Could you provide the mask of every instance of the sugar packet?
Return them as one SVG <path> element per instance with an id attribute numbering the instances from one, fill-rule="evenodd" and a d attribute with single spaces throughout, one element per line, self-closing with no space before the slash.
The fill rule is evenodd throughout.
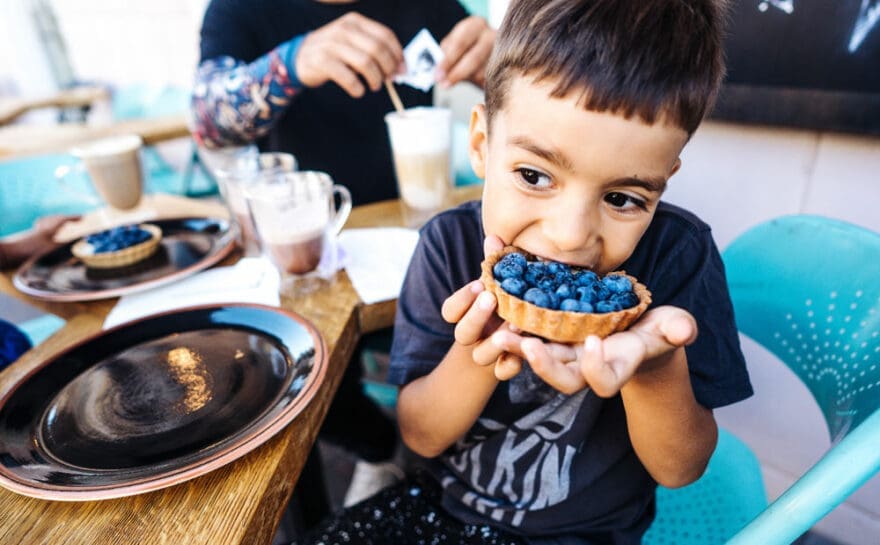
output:
<path id="1" fill-rule="evenodd" d="M 394 82 L 405 84 L 424 91 L 429 91 L 436 81 L 436 72 L 437 66 L 442 60 L 444 55 L 438 43 L 427 29 L 422 28 L 403 50 L 404 57 L 407 69 L 406 73 L 395 77 Z"/>

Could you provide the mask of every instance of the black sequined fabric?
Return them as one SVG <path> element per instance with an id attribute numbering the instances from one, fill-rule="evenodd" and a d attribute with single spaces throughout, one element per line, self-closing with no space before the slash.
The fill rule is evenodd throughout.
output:
<path id="1" fill-rule="evenodd" d="M 300 540 L 290 545 L 334 545 L 341 544 L 381 545 L 526 545 L 526 541 L 520 537 L 488 525 L 463 524 L 441 508 L 441 492 L 438 484 L 425 474 L 418 473 L 358 504 L 329 517 Z"/>

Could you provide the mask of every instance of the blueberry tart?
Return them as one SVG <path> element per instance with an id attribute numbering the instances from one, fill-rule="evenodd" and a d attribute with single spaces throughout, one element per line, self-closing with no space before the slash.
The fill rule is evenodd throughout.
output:
<path id="1" fill-rule="evenodd" d="M 88 268 L 105 269 L 129 266 L 149 258 L 157 249 L 162 237 L 161 229 L 157 226 L 149 224 L 119 226 L 86 236 L 75 243 L 72 248 L 73 255 L 83 261 Z"/>
<path id="2" fill-rule="evenodd" d="M 481 279 L 485 287 L 494 294 L 498 302 L 497 312 L 500 317 L 524 331 L 552 341 L 568 343 L 582 342 L 589 334 L 604 337 L 627 328 L 647 309 L 651 302 L 651 293 L 645 286 L 623 271 L 612 272 L 602 278 L 590 270 L 550 261 L 543 261 L 516 247 L 508 246 L 483 260 Z"/>

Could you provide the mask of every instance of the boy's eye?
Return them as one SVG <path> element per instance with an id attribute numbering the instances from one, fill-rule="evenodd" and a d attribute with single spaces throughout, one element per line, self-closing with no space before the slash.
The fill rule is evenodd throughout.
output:
<path id="1" fill-rule="evenodd" d="M 613 207 L 624 210 L 632 208 L 634 206 L 643 210 L 647 210 L 647 206 L 645 201 L 628 194 L 620 192 L 612 192 L 605 195 L 604 200 Z"/>
<path id="2" fill-rule="evenodd" d="M 523 182 L 531 186 L 539 188 L 546 188 L 550 186 L 551 182 L 549 176 L 531 168 L 522 167 L 517 169 L 515 171 Z"/>

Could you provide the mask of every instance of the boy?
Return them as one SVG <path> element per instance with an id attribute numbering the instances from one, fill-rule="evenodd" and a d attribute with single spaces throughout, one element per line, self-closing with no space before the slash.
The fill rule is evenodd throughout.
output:
<path id="1" fill-rule="evenodd" d="M 717 430 L 711 409 L 750 396 L 751 390 L 738 341 L 722 264 L 708 227 L 690 213 L 659 201 L 665 185 L 680 166 L 679 154 L 708 109 L 722 76 L 719 7 L 707 0 L 513 0 L 487 71 L 486 105 L 473 109 L 470 131 L 470 156 L 475 172 L 486 180 L 482 199 L 437 216 L 424 227 L 399 300 L 389 380 L 401 385 L 397 409 L 401 435 L 413 451 L 427 458 L 433 483 L 423 477 L 385 492 L 346 513 L 319 536 L 325 542 L 373 523 L 372 543 L 425 541 L 483 543 L 638 544 L 653 518 L 655 485 L 684 486 L 700 477 L 716 444 Z M 509 243 L 546 259 L 589 268 L 599 274 L 624 269 L 652 289 L 654 304 L 628 331 L 570 346 L 523 335 L 495 316 L 496 299 L 478 281 L 482 256 Z M 371 512 L 385 513 L 391 522 L 367 518 Z"/>

